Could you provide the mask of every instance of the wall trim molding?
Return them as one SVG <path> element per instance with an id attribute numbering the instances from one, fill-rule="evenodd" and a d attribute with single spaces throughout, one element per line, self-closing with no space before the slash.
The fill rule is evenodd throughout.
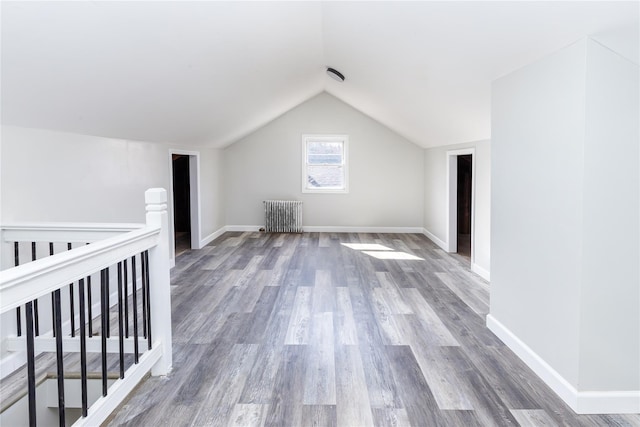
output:
<path id="1" fill-rule="evenodd" d="M 471 263 L 471 271 L 477 274 L 485 280 L 490 282 L 490 271 L 487 270 L 475 263 Z"/>
<path id="2" fill-rule="evenodd" d="M 398 227 L 354 226 L 303 226 L 303 232 L 322 232 L 345 233 L 378 233 L 417 234 L 421 234 L 424 230 L 420 227 Z M 243 232 L 252 231 L 256 232 L 265 226 L 259 225 L 226 225 L 225 231 Z"/>
<path id="3" fill-rule="evenodd" d="M 500 339 L 530 368 L 577 414 L 634 414 L 640 412 L 640 390 L 634 391 L 579 391 L 510 330 L 492 315 L 488 314 L 486 318 L 486 326 Z"/>
<path id="4" fill-rule="evenodd" d="M 407 234 L 419 234 L 423 231 L 421 227 L 388 227 L 366 226 L 303 226 L 303 232 L 322 232 L 345 233 L 384 233 Z"/>
<path id="5" fill-rule="evenodd" d="M 576 412 L 580 414 L 635 414 L 640 413 L 640 390 L 638 391 L 601 391 L 603 392 L 594 391 L 578 392 Z"/>
<path id="6" fill-rule="evenodd" d="M 202 239 L 200 241 L 200 248 L 204 247 L 223 234 L 227 231 L 225 226 L 221 227 L 221 228 Z"/>
<path id="7" fill-rule="evenodd" d="M 491 314 L 488 314 L 486 318 L 486 326 L 530 368 L 564 401 L 575 411 L 577 407 L 577 390 L 553 368 L 526 344 Z"/>
<path id="8" fill-rule="evenodd" d="M 225 230 L 222 232 L 258 232 L 260 228 L 261 228 L 265 227 L 261 225 L 228 225 L 222 228 Z"/>
<path id="9" fill-rule="evenodd" d="M 434 243 L 441 248 L 447 252 L 448 246 L 444 241 L 440 239 L 428 230 L 426 228 L 422 228 L 422 233 Z"/>

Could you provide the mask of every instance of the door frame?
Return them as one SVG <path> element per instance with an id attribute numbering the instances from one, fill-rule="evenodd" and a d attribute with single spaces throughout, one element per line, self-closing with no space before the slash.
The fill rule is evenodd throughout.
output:
<path id="1" fill-rule="evenodd" d="M 190 199 L 191 249 L 202 249 L 200 237 L 201 224 L 200 179 L 200 153 L 196 151 L 192 151 L 177 149 L 169 149 L 169 201 L 168 206 L 170 217 L 169 225 L 170 229 L 170 243 L 172 266 L 175 261 L 175 243 L 174 238 L 175 234 L 174 213 L 173 163 L 173 154 L 189 156 L 189 171 Z"/>
<path id="2" fill-rule="evenodd" d="M 458 168 L 457 165 L 459 155 L 471 155 L 471 165 L 472 169 L 471 180 L 471 254 L 470 256 L 471 265 L 474 265 L 475 251 L 474 247 L 475 239 L 475 185 L 476 181 L 475 148 L 464 148 L 466 149 L 449 150 L 446 152 L 447 158 L 447 213 L 446 218 L 447 222 L 446 229 L 447 230 L 446 243 L 447 252 L 452 253 L 457 252 L 457 177 Z"/>

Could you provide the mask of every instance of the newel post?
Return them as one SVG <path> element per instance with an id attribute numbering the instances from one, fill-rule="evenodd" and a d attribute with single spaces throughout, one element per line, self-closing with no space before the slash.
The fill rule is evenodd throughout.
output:
<path id="1" fill-rule="evenodd" d="M 154 343 L 161 341 L 163 348 L 163 356 L 153 367 L 151 373 L 155 376 L 168 374 L 172 366 L 172 335 L 171 312 L 169 242 L 169 232 L 167 206 L 167 191 L 162 188 L 152 188 L 145 191 L 146 214 L 146 225 L 151 226 L 160 226 L 160 234 L 158 244 L 149 250 L 149 269 L 150 289 L 151 323 L 152 336 Z"/>

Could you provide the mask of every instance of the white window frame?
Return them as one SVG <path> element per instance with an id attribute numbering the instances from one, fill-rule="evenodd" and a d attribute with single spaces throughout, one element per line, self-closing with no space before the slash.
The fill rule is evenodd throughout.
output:
<path id="1" fill-rule="evenodd" d="M 349 192 L 348 177 L 349 177 L 348 168 L 348 135 L 337 135 L 315 134 L 304 134 L 302 137 L 302 193 L 336 194 L 343 194 Z M 321 189 L 308 186 L 307 175 L 307 168 L 308 164 L 307 159 L 307 147 L 309 142 L 341 142 L 343 145 L 343 164 L 342 164 L 344 175 L 344 188 L 337 189 L 333 188 L 327 189 Z"/>

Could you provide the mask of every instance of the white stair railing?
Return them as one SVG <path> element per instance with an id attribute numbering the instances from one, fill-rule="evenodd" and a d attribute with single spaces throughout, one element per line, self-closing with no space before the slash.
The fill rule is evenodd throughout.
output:
<path id="1" fill-rule="evenodd" d="M 36 425 L 35 356 L 41 352 L 56 352 L 57 363 L 59 424 L 65 424 L 64 393 L 65 375 L 64 354 L 80 353 L 81 381 L 83 399 L 82 416 L 74 425 L 100 425 L 149 371 L 153 375 L 167 375 L 172 365 L 170 283 L 169 274 L 169 247 L 166 193 L 165 189 L 150 189 L 145 193 L 146 211 L 146 224 L 99 225 L 95 224 L 52 224 L 8 225 L 2 227 L 3 261 L 7 262 L 6 248 L 13 248 L 12 254 L 17 260 L 22 252 L 31 253 L 29 258 L 35 260 L 0 272 L 0 314 L 2 318 L 2 359 L 14 362 L 1 364 L 6 372 L 20 363 L 26 363 L 29 413 L 24 415 L 25 425 Z M 102 385 L 102 396 L 90 406 L 86 400 L 88 369 L 93 368 L 87 357 L 93 353 L 98 355 Z M 39 258 L 36 251 L 44 246 L 49 246 L 50 256 Z M 115 374 L 107 369 L 107 361 L 119 371 L 117 381 L 108 380 Z M 55 248 L 68 246 L 68 250 L 56 253 Z"/>

